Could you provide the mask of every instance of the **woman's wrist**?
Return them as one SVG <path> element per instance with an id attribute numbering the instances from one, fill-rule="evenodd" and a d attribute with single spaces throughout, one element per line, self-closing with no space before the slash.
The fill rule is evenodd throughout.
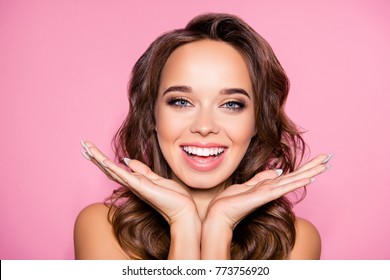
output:
<path id="1" fill-rule="evenodd" d="M 230 249 L 233 232 L 232 228 L 227 224 L 221 221 L 222 220 L 208 219 L 206 218 L 202 224 L 201 247 L 201 259 L 231 259 L 230 253 Z"/>
<path id="2" fill-rule="evenodd" d="M 170 226 L 171 241 L 170 245 L 170 249 L 168 259 L 182 259 L 180 260 L 189 259 L 200 259 L 200 251 L 201 229 L 201 223 L 198 217 L 188 217 L 184 220 L 177 221 Z"/>

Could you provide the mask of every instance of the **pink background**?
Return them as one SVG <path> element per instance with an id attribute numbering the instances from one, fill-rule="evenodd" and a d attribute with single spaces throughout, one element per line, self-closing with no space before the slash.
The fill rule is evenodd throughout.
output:
<path id="1" fill-rule="evenodd" d="M 309 188 L 307 198 L 296 207 L 297 214 L 311 220 L 321 232 L 323 243 L 322 259 L 390 259 L 390 206 L 389 164 L 390 44 L 390 6 L 386 0 L 336 1 L 142 1 L 28 1 L 1 1 L 0 6 L 0 121 L 1 127 L 0 166 L 0 259 L 73 259 L 73 223 L 78 212 L 89 203 L 100 201 L 110 194 L 115 185 L 81 155 L 79 139 L 92 140 L 108 154 L 112 156 L 111 140 L 127 111 L 126 86 L 132 65 L 152 40 L 165 31 L 184 26 L 189 19 L 200 13 L 212 11 L 233 13 L 242 17 L 270 42 L 291 80 L 292 86 L 287 108 L 291 118 L 306 130 L 305 138 L 310 146 L 313 155 L 322 152 L 334 152 L 331 170 L 317 179 Z"/>

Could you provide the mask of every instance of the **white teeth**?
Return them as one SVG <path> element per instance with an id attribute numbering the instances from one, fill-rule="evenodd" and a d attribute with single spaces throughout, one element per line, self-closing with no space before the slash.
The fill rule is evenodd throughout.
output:
<path id="1" fill-rule="evenodd" d="M 218 155 L 224 152 L 224 148 L 217 148 L 219 147 L 211 148 L 200 148 L 192 146 L 183 146 L 183 150 L 188 153 L 191 154 L 199 156 L 207 156 Z"/>

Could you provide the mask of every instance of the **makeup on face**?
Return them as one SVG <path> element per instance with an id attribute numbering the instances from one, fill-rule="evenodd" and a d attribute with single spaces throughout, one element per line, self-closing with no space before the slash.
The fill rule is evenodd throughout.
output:
<path id="1" fill-rule="evenodd" d="M 202 40 L 181 46 L 172 53 L 165 64 L 161 74 L 159 93 L 155 112 L 157 136 L 162 153 L 174 174 L 181 182 L 192 188 L 208 189 L 219 185 L 231 176 L 241 161 L 245 154 L 255 130 L 254 108 L 252 88 L 252 84 L 246 62 L 238 51 L 232 46 L 224 42 L 208 40 Z"/>

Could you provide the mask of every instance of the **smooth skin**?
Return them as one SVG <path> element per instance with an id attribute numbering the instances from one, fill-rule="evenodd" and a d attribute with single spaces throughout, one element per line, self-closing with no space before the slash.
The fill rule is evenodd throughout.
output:
<path id="1" fill-rule="evenodd" d="M 136 160 L 129 160 L 127 166 L 118 165 L 111 161 L 91 142 L 82 142 L 84 156 L 95 164 L 112 180 L 128 188 L 136 195 L 156 209 L 169 222 L 171 234 L 171 241 L 168 259 L 230 259 L 230 245 L 234 228 L 242 219 L 257 208 L 288 193 L 310 184 L 316 176 L 326 171 L 330 156 L 323 154 L 316 157 L 295 171 L 288 174 L 281 174 L 274 170 L 260 172 L 247 182 L 226 187 L 223 183 L 234 171 L 242 159 L 255 132 L 254 104 L 250 78 L 245 61 L 236 49 L 226 43 L 207 40 L 203 40 L 180 47 L 171 54 L 162 71 L 159 93 L 155 112 L 157 137 L 163 154 L 174 174 L 173 178 L 162 178 L 144 164 Z M 108 208 L 102 204 L 94 204 L 84 209 L 77 218 L 74 233 L 76 259 L 124 259 L 129 258 L 119 246 L 108 218 Z M 319 233 L 312 224 L 305 220 L 298 218 L 295 223 L 297 235 L 290 259 L 320 259 L 321 243 Z M 223 158 L 218 165 L 206 171 L 201 171 L 189 163 L 182 146 L 206 145 L 224 147 Z"/>
<path id="2" fill-rule="evenodd" d="M 192 211 L 188 205 L 195 205 L 189 195 L 174 181 L 163 178 L 152 172 L 147 166 L 136 160 L 130 161 L 129 166 L 132 172 L 128 168 L 119 166 L 110 160 L 103 154 L 90 142 L 86 142 L 91 154 L 90 159 L 103 170 L 109 178 L 127 187 L 144 200 L 157 209 L 167 220 L 171 224 L 172 239 L 169 259 L 229 259 L 229 246 L 233 229 L 231 215 L 237 219 L 254 210 L 250 205 L 243 202 L 244 197 L 256 198 L 263 204 L 306 185 L 310 184 L 312 178 L 327 170 L 326 162 L 330 157 L 324 154 L 316 157 L 294 172 L 278 177 L 275 171 L 267 171 L 261 172 L 245 184 L 232 186 L 233 191 L 228 188 L 213 200 L 215 206 L 210 208 L 210 212 L 219 213 L 201 221 L 196 216 L 196 211 Z M 120 247 L 113 233 L 112 226 L 107 218 L 108 208 L 103 204 L 98 203 L 89 206 L 82 210 L 76 221 L 75 230 L 75 253 L 76 259 L 129 259 Z M 297 233 L 295 244 L 289 259 L 319 259 L 321 251 L 321 242 L 319 234 L 315 227 L 309 222 L 298 217 L 295 224 Z M 229 204 L 232 202 L 239 204 L 240 214 L 234 211 L 234 207 L 227 207 L 230 213 L 218 212 L 220 206 L 225 211 L 224 203 Z M 200 252 L 200 244 L 207 250 Z M 225 228 L 225 234 L 221 234 L 221 228 Z M 195 245 L 190 249 L 189 244 Z M 182 203 L 176 204 L 179 199 Z M 218 217 L 223 217 L 221 222 Z M 248 186 L 252 189 L 248 192 Z M 190 215 L 195 216 L 192 220 Z"/>

